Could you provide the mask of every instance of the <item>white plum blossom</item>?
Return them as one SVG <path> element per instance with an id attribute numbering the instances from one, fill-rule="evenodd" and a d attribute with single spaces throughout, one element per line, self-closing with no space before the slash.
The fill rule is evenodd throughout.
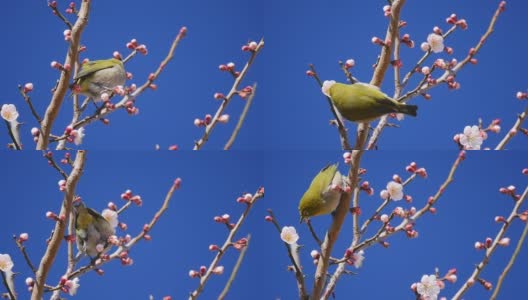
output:
<path id="1" fill-rule="evenodd" d="M 72 280 L 68 280 L 65 285 L 68 287 L 68 292 L 70 296 L 74 296 L 77 292 L 77 291 L 80 286 L 79 281 L 79 277 L 78 279 L 77 277 Z"/>
<path id="2" fill-rule="evenodd" d="M 82 144 L 83 139 L 85 135 L 84 132 L 84 127 L 82 127 L 77 130 L 76 129 L 75 135 L 74 142 L 77 146 L 78 145 Z"/>
<path id="3" fill-rule="evenodd" d="M 402 199 L 404 195 L 403 192 L 403 188 L 402 184 L 398 183 L 394 181 L 390 181 L 387 185 L 387 187 L 386 188 L 389 194 L 391 199 L 395 201 L 398 201 Z"/>
<path id="4" fill-rule="evenodd" d="M 429 44 L 430 48 L 434 53 L 438 53 L 443 51 L 444 49 L 444 43 L 443 45 L 444 40 L 442 36 L 435 33 L 431 33 L 427 38 L 427 43 Z"/>
<path id="5" fill-rule="evenodd" d="M 292 245 L 296 244 L 299 238 L 299 236 L 296 231 L 295 227 L 291 226 L 284 226 L 282 229 L 282 230 L 280 235 L 282 240 L 286 243 Z"/>
<path id="6" fill-rule="evenodd" d="M 483 142 L 483 138 L 482 138 L 480 130 L 475 124 L 474 126 L 465 126 L 463 134 L 459 134 L 459 141 L 462 146 L 464 146 L 464 149 L 469 150 L 480 150 L 480 148 Z"/>
<path id="7" fill-rule="evenodd" d="M 333 80 L 327 80 L 325 81 L 324 81 L 321 89 L 323 94 L 327 96 L 328 97 L 330 97 L 330 91 L 329 91 L 332 86 L 337 82 Z"/>
<path id="8" fill-rule="evenodd" d="M 352 254 L 353 263 L 356 268 L 360 268 L 362 265 L 363 261 L 365 257 L 364 256 L 364 252 L 365 251 L 361 250 L 360 251 L 356 253 L 356 252 Z"/>
<path id="9" fill-rule="evenodd" d="M 440 287 L 438 286 L 436 276 L 434 275 L 423 275 L 420 282 L 417 285 L 417 292 L 426 300 L 436 300 L 440 291 Z"/>
<path id="10" fill-rule="evenodd" d="M 14 264 L 9 254 L 0 254 L 0 271 L 5 272 L 10 272 L 12 269 L 14 265 Z"/>
<path id="11" fill-rule="evenodd" d="M 109 209 L 105 209 L 104 211 L 103 209 L 102 215 L 109 223 L 113 228 L 116 228 L 118 224 L 118 215 L 116 211 Z"/>
<path id="12" fill-rule="evenodd" d="M 3 119 L 9 122 L 14 122 L 18 118 L 19 114 L 17 111 L 16 106 L 13 104 L 3 104 L 1 109 L 0 113 Z"/>

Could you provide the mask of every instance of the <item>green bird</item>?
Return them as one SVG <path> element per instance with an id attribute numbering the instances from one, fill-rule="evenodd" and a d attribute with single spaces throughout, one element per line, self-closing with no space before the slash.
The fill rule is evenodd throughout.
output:
<path id="1" fill-rule="evenodd" d="M 116 233 L 113 226 L 101 215 L 97 212 L 90 208 L 86 207 L 82 201 L 79 202 L 74 204 L 75 227 L 77 248 L 79 252 L 77 258 L 81 257 L 81 255 L 85 254 L 89 256 L 93 259 L 99 255 L 100 251 L 96 250 L 98 245 L 102 245 L 104 250 L 108 244 L 108 238 Z"/>
<path id="2" fill-rule="evenodd" d="M 418 107 L 415 105 L 407 105 L 396 101 L 384 93 L 376 86 L 364 83 L 344 84 L 333 81 L 324 81 L 322 88 L 322 92 L 331 99 L 333 103 L 341 115 L 346 119 L 353 122 L 369 122 L 389 113 L 402 113 L 407 115 L 416 116 Z"/>
<path id="3" fill-rule="evenodd" d="M 302 197 L 299 204 L 300 222 L 307 221 L 310 217 L 332 213 L 338 206 L 344 186 L 344 179 L 338 170 L 338 163 L 326 166 L 315 176 L 310 185 Z"/>
<path id="4" fill-rule="evenodd" d="M 91 98 L 95 101 L 101 101 L 101 94 L 106 92 L 110 94 L 114 89 L 116 87 L 120 85 L 124 85 L 126 80 L 126 74 L 123 63 L 122 61 L 114 58 L 104 60 L 90 61 L 83 64 L 80 70 L 74 78 L 74 83 L 70 86 L 73 90 L 74 93 L 81 94 Z"/>

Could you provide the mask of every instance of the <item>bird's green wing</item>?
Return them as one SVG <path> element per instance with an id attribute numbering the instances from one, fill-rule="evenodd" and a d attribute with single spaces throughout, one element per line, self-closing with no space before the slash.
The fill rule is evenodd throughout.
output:
<path id="1" fill-rule="evenodd" d="M 111 59 L 108 60 L 104 60 L 92 61 L 87 62 L 82 65 L 81 69 L 77 74 L 74 79 L 75 80 L 89 75 L 100 70 L 110 68 L 117 64 Z"/>
<path id="2" fill-rule="evenodd" d="M 102 233 L 107 236 L 109 236 L 115 233 L 114 229 L 112 227 L 108 221 L 101 215 L 97 212 L 90 208 L 87 208 L 89 214 L 94 217 L 94 226 L 96 227 L 97 231 Z"/>
<path id="3" fill-rule="evenodd" d="M 337 171 L 337 164 L 333 164 L 333 165 L 330 164 L 326 166 L 316 175 L 312 182 L 313 188 L 317 190 L 318 194 L 322 196 L 323 193 L 329 185 L 331 185 L 333 179 Z"/>

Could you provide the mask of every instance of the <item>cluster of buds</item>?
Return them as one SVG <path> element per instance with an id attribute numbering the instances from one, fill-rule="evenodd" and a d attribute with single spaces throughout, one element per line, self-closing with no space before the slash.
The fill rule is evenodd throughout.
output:
<path id="1" fill-rule="evenodd" d="M 136 51 L 144 55 L 147 55 L 148 53 L 147 46 L 144 44 L 139 44 L 137 40 L 136 39 L 132 39 L 131 41 L 126 44 L 126 46 L 128 49 Z"/>
<path id="2" fill-rule="evenodd" d="M 348 165 L 350 164 L 352 159 L 352 155 L 351 152 L 345 152 L 343 155 L 344 162 L 347 166 Z"/>
<path id="3" fill-rule="evenodd" d="M 66 180 L 63 179 L 58 181 L 59 190 L 62 192 L 66 190 Z"/>
<path id="4" fill-rule="evenodd" d="M 141 206 L 142 204 L 142 199 L 140 195 L 134 195 L 130 189 L 129 189 L 122 193 L 120 198 L 126 201 L 129 201 L 137 205 L 137 206 Z M 111 209 L 110 206 L 109 208 Z"/>
<path id="5" fill-rule="evenodd" d="M 219 65 L 219 70 L 224 72 L 228 72 L 235 78 L 237 78 L 240 74 L 240 72 L 235 70 L 235 63 L 231 62 L 228 63 Z"/>
<path id="6" fill-rule="evenodd" d="M 58 70 L 63 71 L 70 71 L 71 69 L 71 65 L 69 64 L 65 64 L 64 66 L 58 62 L 56 61 L 52 61 L 50 64 L 51 67 Z"/>
<path id="7" fill-rule="evenodd" d="M 72 143 L 72 142 L 78 145 L 82 144 L 82 141 L 85 135 L 84 131 L 84 127 L 79 127 L 81 128 L 75 129 L 72 125 L 68 125 L 65 129 L 64 134 L 68 142 Z"/>
<path id="8" fill-rule="evenodd" d="M 310 252 L 310 256 L 312 257 L 314 265 L 317 265 L 319 261 L 320 255 L 320 254 L 317 250 L 313 250 Z"/>
<path id="9" fill-rule="evenodd" d="M 67 41 L 71 41 L 71 31 L 70 29 L 66 29 L 66 31 L 65 29 L 63 33 L 64 37 L 64 40 Z"/>
<path id="10" fill-rule="evenodd" d="M 28 233 L 21 233 L 17 239 L 18 244 L 19 243 L 23 243 L 26 242 L 29 238 L 29 237 Z"/>
<path id="11" fill-rule="evenodd" d="M 516 194 L 516 187 L 512 185 L 511 185 L 507 187 L 501 187 L 499 190 L 500 193 L 511 196 L 515 201 L 519 200 L 521 196 L 518 194 Z"/>
<path id="12" fill-rule="evenodd" d="M 238 95 L 242 98 L 245 99 L 250 95 L 253 93 L 253 88 L 251 86 L 247 86 L 242 89 L 243 90 L 238 91 Z"/>
<path id="13" fill-rule="evenodd" d="M 460 83 L 456 81 L 455 82 L 455 77 L 453 75 L 449 75 L 446 79 L 446 83 L 447 83 L 449 89 L 455 89 L 455 90 L 460 88 Z"/>
<path id="14" fill-rule="evenodd" d="M 478 250 L 484 250 L 490 248 L 493 244 L 493 239 L 489 237 L 487 238 L 486 238 L 484 242 L 476 241 L 474 247 Z M 510 240 L 508 237 L 503 237 L 505 238 L 501 238 L 497 243 L 499 245 L 504 247 L 509 246 Z"/>
<path id="15" fill-rule="evenodd" d="M 198 127 L 201 127 L 208 126 L 210 123 L 211 125 L 212 117 L 210 114 L 206 114 L 204 118 L 205 119 L 201 119 L 197 118 L 194 120 L 194 125 Z"/>
<path id="16" fill-rule="evenodd" d="M 129 100 L 125 102 L 125 106 L 126 110 L 129 115 L 138 115 L 139 113 L 139 108 L 134 105 L 135 104 L 134 101 L 130 100 Z"/>
<path id="17" fill-rule="evenodd" d="M 53 212 L 49 211 L 47 212 L 46 213 L 46 218 L 59 222 L 61 222 L 65 220 L 65 216 L 63 215 L 58 216 L 58 215 Z"/>
<path id="18" fill-rule="evenodd" d="M 70 164 L 72 163 L 71 158 L 71 154 L 69 152 L 65 152 L 64 155 L 65 156 L 61 159 L 60 163 L 64 165 Z"/>
<path id="19" fill-rule="evenodd" d="M 499 133 L 501 129 L 500 125 L 501 121 L 500 119 L 494 119 L 489 125 L 488 127 L 483 130 L 486 131 L 490 131 L 494 133 Z"/>
<path id="20" fill-rule="evenodd" d="M 391 16 L 391 5 L 387 5 L 383 6 L 383 8 L 384 16 L 387 17 Z"/>
<path id="21" fill-rule="evenodd" d="M 239 203 L 243 203 L 250 204 L 252 202 L 253 196 L 252 194 L 248 193 L 245 194 L 237 198 L 236 201 Z"/>
<path id="22" fill-rule="evenodd" d="M 370 185 L 368 181 L 363 181 L 360 186 L 360 190 L 364 191 L 370 196 L 372 196 L 374 194 L 374 190 Z"/>
<path id="23" fill-rule="evenodd" d="M 345 63 L 345 69 L 347 69 L 347 70 L 355 66 L 355 60 L 353 59 L 347 59 Z"/>
<path id="24" fill-rule="evenodd" d="M 129 266 L 133 264 L 133 259 L 129 257 L 128 252 L 128 251 L 124 250 L 126 251 L 122 251 L 119 255 L 120 260 L 122 265 L 127 266 Z"/>
<path id="25" fill-rule="evenodd" d="M 248 243 L 248 239 L 246 238 L 242 238 L 237 241 L 233 243 L 232 244 L 233 247 L 238 250 L 241 250 L 246 247 Z"/>
<path id="26" fill-rule="evenodd" d="M 26 94 L 27 93 L 31 92 L 34 88 L 33 83 L 26 83 L 22 89 L 22 92 Z"/>
<path id="27" fill-rule="evenodd" d="M 244 51 L 249 51 L 253 52 L 256 51 L 258 45 L 257 42 L 253 41 L 251 41 L 246 44 L 242 46 L 241 50 Z"/>
<path id="28" fill-rule="evenodd" d="M 519 91 L 519 92 L 516 93 L 516 95 L 517 99 L 521 100 L 528 99 L 528 93 Z"/>
<path id="29" fill-rule="evenodd" d="M 422 167 L 420 168 L 418 168 L 418 166 L 416 162 L 411 162 L 410 164 L 406 166 L 406 171 L 410 172 L 411 173 L 416 174 L 421 177 L 423 178 L 427 178 L 427 173 L 426 169 Z"/>
<path id="30" fill-rule="evenodd" d="M 74 2 L 70 2 L 69 6 L 68 7 L 65 11 L 65 12 L 69 14 L 73 14 L 77 13 L 75 6 L 75 3 Z"/>
<path id="31" fill-rule="evenodd" d="M 38 142 L 40 134 L 40 130 L 36 127 L 33 127 L 31 130 L 31 135 L 33 136 L 33 140 L 36 144 Z"/>
<path id="32" fill-rule="evenodd" d="M 221 216 L 215 216 L 214 219 L 215 222 L 220 223 L 226 224 L 227 228 L 231 230 L 235 225 L 234 223 L 230 223 L 230 215 L 228 214 L 224 214 Z"/>
<path id="33" fill-rule="evenodd" d="M 411 39 L 409 34 L 404 34 L 401 39 L 401 42 L 410 48 L 414 48 L 414 41 L 412 40 Z"/>
<path id="34" fill-rule="evenodd" d="M 385 41 L 378 37 L 373 37 L 371 40 L 373 44 L 377 44 L 375 45 L 390 47 L 391 43 L 390 39 Z"/>
<path id="35" fill-rule="evenodd" d="M 199 269 L 199 271 L 194 270 L 190 270 L 189 272 L 189 276 L 192 278 L 199 278 L 205 275 L 207 271 L 207 268 L 205 266 L 201 266 Z"/>
<path id="36" fill-rule="evenodd" d="M 467 21 L 464 19 L 460 19 L 460 21 L 456 15 L 457 14 L 452 14 L 447 18 L 446 19 L 446 23 L 457 26 L 464 30 L 468 28 Z"/>
<path id="37" fill-rule="evenodd" d="M 408 238 L 417 238 L 419 234 L 414 228 L 414 224 L 410 223 L 406 224 L 408 225 L 405 225 L 404 229 Z"/>

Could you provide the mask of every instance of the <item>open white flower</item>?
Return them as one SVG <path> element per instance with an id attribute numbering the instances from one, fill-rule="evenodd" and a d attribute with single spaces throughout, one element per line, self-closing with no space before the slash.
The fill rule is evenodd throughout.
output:
<path id="1" fill-rule="evenodd" d="M 398 201 L 402 199 L 404 195 L 403 192 L 403 188 L 402 184 L 398 183 L 394 181 L 390 181 L 387 185 L 387 187 L 386 188 L 389 194 L 391 199 L 395 201 Z"/>
<path id="2" fill-rule="evenodd" d="M 0 113 L 3 119 L 4 119 L 9 122 L 17 121 L 15 120 L 18 118 L 19 114 L 17 111 L 16 106 L 13 104 L 3 104 Z"/>
<path id="3" fill-rule="evenodd" d="M 480 150 L 480 148 L 483 142 L 483 138 L 482 138 L 480 130 L 475 124 L 474 126 L 465 126 L 463 134 L 459 135 L 459 141 L 462 146 L 464 146 L 464 149 L 469 150 Z"/>
<path id="4" fill-rule="evenodd" d="M 282 228 L 281 235 L 280 233 L 281 238 L 284 242 L 289 244 L 292 245 L 296 244 L 299 238 L 299 236 L 296 231 L 295 227 L 291 226 L 285 226 Z"/>
<path id="5" fill-rule="evenodd" d="M 79 278 L 75 278 L 72 280 L 68 280 L 65 285 L 67 286 L 69 295 L 72 296 L 74 296 L 75 295 L 77 291 L 80 286 L 79 282 Z"/>
<path id="6" fill-rule="evenodd" d="M 14 264 L 9 254 L 0 254 L 0 271 L 5 272 L 10 272 L 12 269 L 14 265 Z"/>
<path id="7" fill-rule="evenodd" d="M 329 89 L 337 82 L 333 80 L 327 80 L 325 81 L 324 81 L 321 89 L 323 94 L 327 96 L 328 97 L 330 97 Z"/>
<path id="8" fill-rule="evenodd" d="M 431 49 L 434 53 L 438 53 L 443 51 L 444 49 L 444 40 L 442 36 L 435 33 L 431 33 L 427 38 L 427 43 L 430 45 Z"/>
<path id="9" fill-rule="evenodd" d="M 354 266 L 357 268 L 360 268 L 362 265 L 363 261 L 365 257 L 364 256 L 364 252 L 365 251 L 361 250 L 358 252 L 353 254 L 352 257 L 354 262 Z"/>
<path id="10" fill-rule="evenodd" d="M 117 227 L 118 223 L 118 215 L 116 211 L 109 209 L 105 209 L 104 211 L 103 209 L 102 215 L 110 224 L 113 228 Z"/>
<path id="11" fill-rule="evenodd" d="M 76 131 L 74 142 L 77 146 L 78 145 L 82 144 L 83 139 L 85 135 L 84 132 L 84 127 L 82 127 L 77 130 Z"/>
<path id="12" fill-rule="evenodd" d="M 436 276 L 434 275 L 423 275 L 420 282 L 417 285 L 417 292 L 425 299 L 432 300 L 436 300 L 440 291 L 440 288 L 437 283 Z"/>

